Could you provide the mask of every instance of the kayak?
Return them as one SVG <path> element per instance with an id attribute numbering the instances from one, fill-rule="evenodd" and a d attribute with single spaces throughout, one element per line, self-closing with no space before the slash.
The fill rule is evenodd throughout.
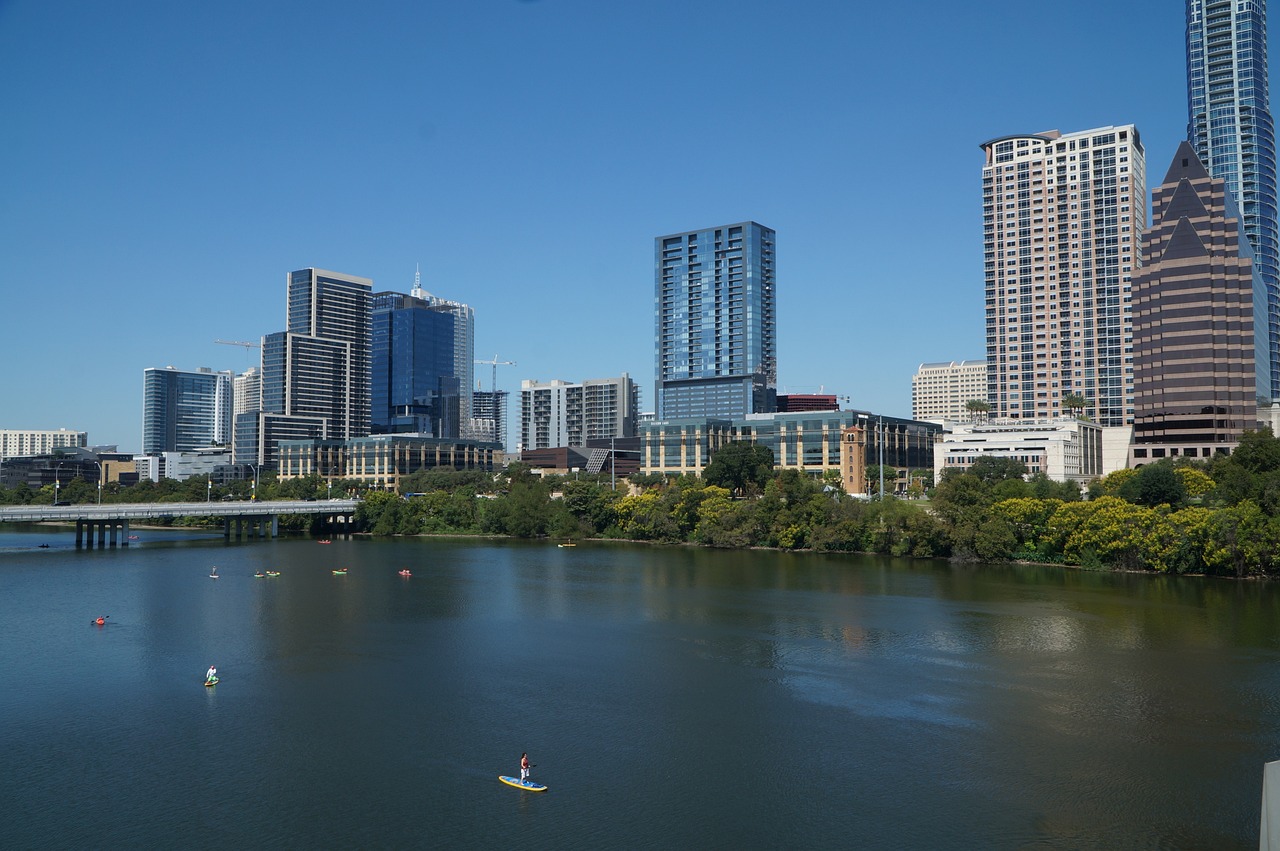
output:
<path id="1" fill-rule="evenodd" d="M 267 571 L 266 574 L 267 577 L 277 577 L 282 574 L 278 571 Z"/>
<path id="2" fill-rule="evenodd" d="M 406 569 L 398 570 L 398 575 L 405 577 L 412 577 L 411 571 Z"/>
<path id="3" fill-rule="evenodd" d="M 517 778 L 506 776 L 499 776 L 499 779 L 505 784 L 531 792 L 540 792 L 547 791 L 548 787 L 544 785 L 531 782 L 532 781 L 522 781 Z"/>
<path id="4" fill-rule="evenodd" d="M 216 676 L 210 680 L 206 680 L 204 684 L 207 687 L 211 687 L 216 685 L 221 680 Z"/>
<path id="5" fill-rule="evenodd" d="M 335 569 L 330 572 L 336 576 L 346 575 L 348 571 L 345 569 Z"/>

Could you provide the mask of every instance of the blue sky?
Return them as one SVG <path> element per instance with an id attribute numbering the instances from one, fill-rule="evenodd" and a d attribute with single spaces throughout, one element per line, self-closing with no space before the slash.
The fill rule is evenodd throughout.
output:
<path id="1" fill-rule="evenodd" d="M 477 310 L 476 357 L 518 362 L 498 369 L 499 386 L 517 395 L 521 378 L 579 380 L 629 374 L 642 385 L 643 408 L 653 407 L 653 237 L 751 218 L 777 230 L 779 392 L 838 392 L 856 407 L 909 417 L 911 376 L 920 362 L 983 357 L 980 142 L 1003 134 L 1136 123 L 1146 146 L 1149 185 L 1158 183 L 1186 129 L 1183 4 L 1079 0 L 1068 7 L 1022 2 L 605 2 L 601 0 L 203 3 L 0 0 L 0 288 L 5 343 L 0 385 L 0 427 L 87 430 L 90 443 L 140 449 L 142 372 L 149 367 L 246 369 L 257 355 L 212 340 L 253 340 L 284 327 L 286 271 L 311 266 L 371 277 L 377 289 L 408 290 L 420 262 L 426 289 Z M 491 368 L 475 372 L 489 387 Z"/>

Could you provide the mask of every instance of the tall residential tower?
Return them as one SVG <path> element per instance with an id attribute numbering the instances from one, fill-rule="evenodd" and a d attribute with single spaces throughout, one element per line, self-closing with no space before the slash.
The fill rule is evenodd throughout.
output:
<path id="1" fill-rule="evenodd" d="M 1056 132 L 1001 137 L 984 143 L 983 208 L 987 366 L 987 397 L 993 417 L 1005 419 L 1048 419 L 1065 413 L 1064 396 L 1077 393 L 1086 400 L 1085 412 L 1103 427 L 1132 424 L 1134 414 L 1130 291 L 1132 275 L 1141 267 L 1140 238 L 1146 223 L 1145 153 L 1134 125 L 1120 125 L 1067 134 Z"/>
<path id="2" fill-rule="evenodd" d="M 1188 139 L 1209 174 L 1226 182 L 1227 189 L 1243 217 L 1244 230 L 1252 249 L 1256 268 L 1268 293 L 1266 336 L 1270 375 L 1269 391 L 1272 398 L 1280 398 L 1280 233 L 1277 224 L 1277 175 L 1274 127 L 1269 105 L 1266 17 L 1266 0 L 1186 0 L 1186 57 L 1188 92 Z"/>
<path id="3" fill-rule="evenodd" d="M 730 417 L 774 411 L 776 394 L 775 232 L 753 221 L 655 238 L 655 358 L 657 418 Z"/>

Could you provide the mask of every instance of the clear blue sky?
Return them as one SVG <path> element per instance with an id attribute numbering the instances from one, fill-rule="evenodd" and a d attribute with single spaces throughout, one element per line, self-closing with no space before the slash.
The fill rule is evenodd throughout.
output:
<path id="1" fill-rule="evenodd" d="M 644 410 L 653 408 L 653 237 L 752 218 L 778 231 L 779 392 L 836 392 L 858 407 L 909 417 L 911 376 L 920 362 L 984 356 L 980 142 L 1005 134 L 1136 122 L 1146 146 L 1149 184 L 1159 183 L 1186 126 L 1183 3 L 1081 0 L 1068 7 L 1022 2 L 707 2 L 580 0 L 421 2 L 120 2 L 0 0 L 0 301 L 4 308 L 0 427 L 87 430 L 91 443 L 140 449 L 142 372 L 147 367 L 246 369 L 257 355 L 212 340 L 253 340 L 285 326 L 285 272 L 308 265 L 369 277 L 378 289 L 408 290 L 419 262 L 426 289 L 477 310 L 476 356 L 519 362 L 499 369 L 499 386 L 517 395 L 520 378 L 580 380 L 628 373 L 641 384 Z M 487 390 L 492 370 L 476 367 Z"/>

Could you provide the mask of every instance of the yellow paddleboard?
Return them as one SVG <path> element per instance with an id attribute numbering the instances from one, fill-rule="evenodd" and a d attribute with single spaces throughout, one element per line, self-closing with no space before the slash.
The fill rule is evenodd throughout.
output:
<path id="1" fill-rule="evenodd" d="M 506 776 L 499 776 L 499 779 L 505 784 L 531 792 L 540 792 L 548 790 L 547 786 L 527 781 L 523 782 L 517 778 Z"/>

